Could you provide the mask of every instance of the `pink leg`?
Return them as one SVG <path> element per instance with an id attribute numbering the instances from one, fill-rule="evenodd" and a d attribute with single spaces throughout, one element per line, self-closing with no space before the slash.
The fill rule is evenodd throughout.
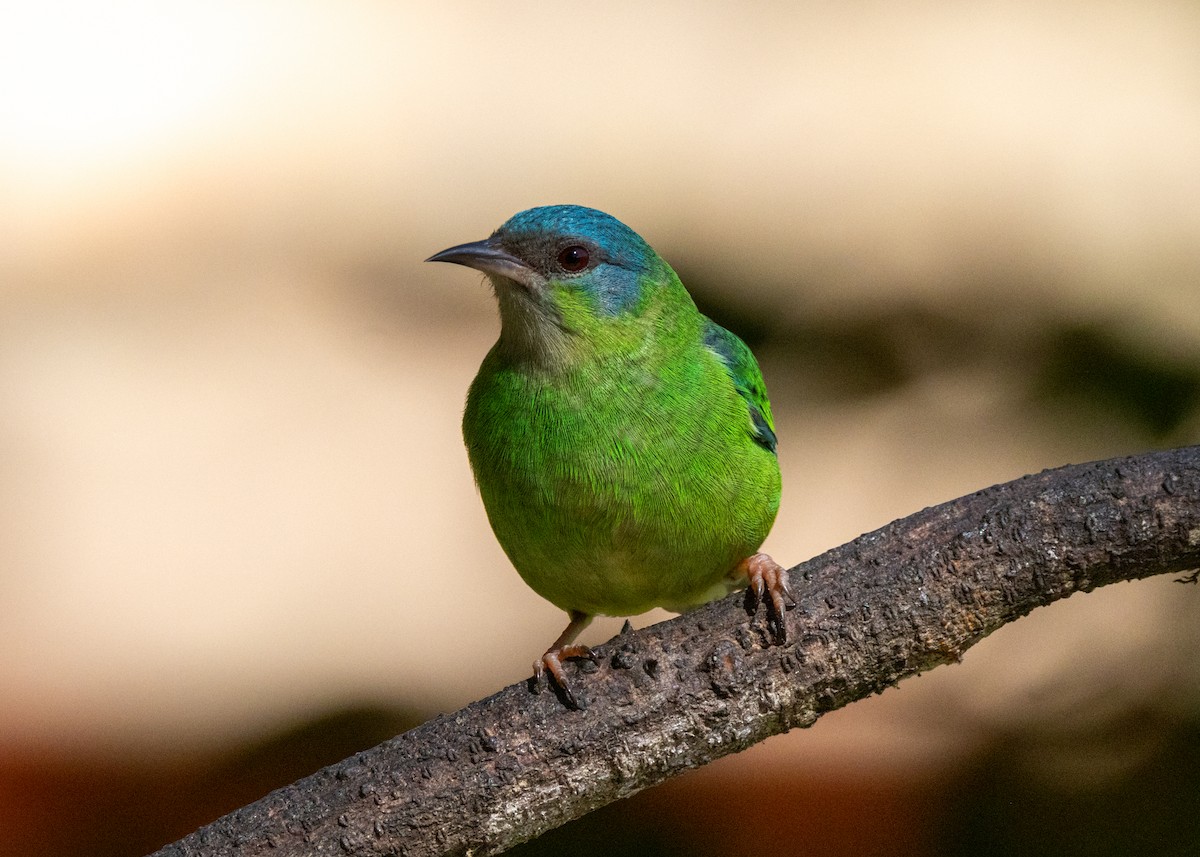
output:
<path id="1" fill-rule="evenodd" d="M 569 611 L 570 622 L 553 644 L 533 665 L 536 680 L 540 682 L 548 671 L 552 681 L 562 693 L 570 707 L 578 709 L 580 707 L 566 679 L 562 666 L 562 660 L 572 658 L 587 658 L 594 661 L 595 657 L 591 649 L 585 645 L 572 643 L 592 620 L 593 616 L 577 611 Z"/>
<path id="2" fill-rule="evenodd" d="M 787 633 L 785 611 L 796 604 L 788 588 L 788 578 L 787 571 L 766 554 L 758 553 L 741 561 L 734 572 L 735 576 L 745 576 L 748 581 L 752 610 L 759 603 L 765 603 L 768 615 L 768 627 L 779 644 L 787 641 Z"/>

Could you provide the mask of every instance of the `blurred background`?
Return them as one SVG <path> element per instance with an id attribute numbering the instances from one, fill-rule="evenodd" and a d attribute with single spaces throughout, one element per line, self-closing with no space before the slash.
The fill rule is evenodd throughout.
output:
<path id="1" fill-rule="evenodd" d="M 927 505 L 1051 466 L 1200 442 L 1200 5 L 1170 0 L 703 4 L 411 2 L 75 2 L 7 3 L 0 13 L 0 739 L 0 854 L 141 855 L 286 782 L 523 678 L 565 619 L 525 587 L 494 542 L 473 486 L 458 428 L 466 388 L 499 327 L 490 292 L 471 271 L 420 261 L 448 245 L 483 237 L 518 209 L 563 201 L 597 206 L 628 222 L 674 264 L 704 310 L 746 338 L 759 356 L 774 402 L 784 476 L 783 509 L 765 549 L 789 565 Z M 1200 592 L 1166 578 L 1112 587 L 1034 612 L 945 667 L 567 827 L 526 848 L 525 854 L 1195 854 L 1200 825 Z M 604 619 L 584 639 L 600 643 L 620 627 Z"/>

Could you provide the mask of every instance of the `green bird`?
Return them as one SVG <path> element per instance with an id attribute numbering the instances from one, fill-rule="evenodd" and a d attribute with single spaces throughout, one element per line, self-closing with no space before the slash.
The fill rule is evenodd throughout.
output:
<path id="1" fill-rule="evenodd" d="M 790 601 L 785 570 L 758 550 L 777 516 L 781 487 L 774 425 L 764 382 L 753 354 L 739 338 L 701 314 L 673 269 L 635 232 L 608 214 L 579 205 L 554 205 L 519 212 L 486 239 L 449 248 L 426 260 L 457 263 L 486 273 L 499 304 L 502 330 L 469 389 L 462 429 L 470 462 L 493 532 L 517 571 L 534 591 L 570 614 L 569 625 L 534 666 L 537 679 L 548 672 L 570 706 L 579 707 L 563 672 L 562 659 L 594 656 L 574 640 L 595 615 L 629 616 L 660 607 L 680 613 L 750 583 L 755 601 L 765 601 L 773 636 L 786 639 L 784 612 Z"/>

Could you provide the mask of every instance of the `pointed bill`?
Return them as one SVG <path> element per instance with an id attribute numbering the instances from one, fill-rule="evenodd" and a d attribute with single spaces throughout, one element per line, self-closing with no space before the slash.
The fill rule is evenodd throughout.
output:
<path id="1" fill-rule="evenodd" d="M 501 247 L 492 238 L 458 245 L 442 251 L 428 258 L 426 262 L 446 262 L 461 265 L 475 269 L 489 275 L 499 276 L 523 284 L 529 283 L 533 271 L 525 262 L 509 253 Z"/>

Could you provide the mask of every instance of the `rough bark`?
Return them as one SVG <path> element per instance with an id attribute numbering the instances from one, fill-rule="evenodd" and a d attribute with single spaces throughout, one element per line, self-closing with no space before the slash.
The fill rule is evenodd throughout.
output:
<path id="1" fill-rule="evenodd" d="M 762 612 L 751 618 L 737 595 L 652 627 L 620 635 L 600 648 L 597 668 L 570 670 L 586 710 L 570 710 L 553 694 L 521 683 L 284 787 L 157 852 L 160 857 L 192 855 L 477 855 L 497 853 L 598 807 L 794 727 L 809 726 L 822 715 L 938 665 L 951 662 L 998 627 L 1050 602 L 1113 582 L 1200 568 L 1200 446 L 1056 469 L 1016 480 L 917 513 L 794 567 L 790 578 L 799 606 L 788 614 L 789 640 L 785 645 L 770 645 Z"/>

